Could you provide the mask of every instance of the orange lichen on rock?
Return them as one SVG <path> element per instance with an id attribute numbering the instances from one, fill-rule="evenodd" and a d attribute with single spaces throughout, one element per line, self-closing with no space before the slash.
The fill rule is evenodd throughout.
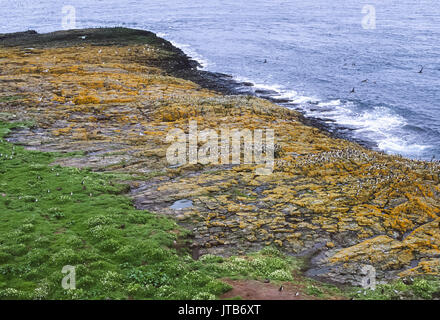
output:
<path id="1" fill-rule="evenodd" d="M 86 95 L 84 96 L 78 96 L 73 99 L 73 103 L 77 104 L 75 105 L 90 104 L 98 104 L 100 103 L 100 99 L 94 96 Z"/>

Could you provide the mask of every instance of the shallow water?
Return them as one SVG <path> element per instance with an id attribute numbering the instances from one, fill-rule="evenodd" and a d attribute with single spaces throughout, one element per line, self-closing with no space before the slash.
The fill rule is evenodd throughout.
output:
<path id="1" fill-rule="evenodd" d="M 341 0 L 336 3 L 322 0 L 304 1 L 273 0 L 269 1 L 194 0 L 100 1 L 73 0 L 68 3 L 76 8 L 76 27 L 123 26 L 150 30 L 171 41 L 200 62 L 208 70 L 232 74 L 238 79 L 255 83 L 253 90 L 260 89 L 272 90 L 272 95 L 290 100 L 289 107 L 300 110 L 310 117 L 327 118 L 329 125 L 337 124 L 350 128 L 350 135 L 356 138 L 372 141 L 382 150 L 415 158 L 431 159 L 433 155 L 440 159 L 440 5 L 437 0 L 396 0 L 376 1 Z M 46 32 L 61 29 L 62 8 L 67 2 L 58 0 L 22 1 L 0 0 L 0 6 L 7 9 L 0 12 L 0 32 L 22 31 L 28 29 Z M 373 5 L 376 11 L 376 29 L 363 29 L 362 24 L 364 5 Z M 420 65 L 424 65 L 423 73 L 419 73 Z"/>
<path id="2" fill-rule="evenodd" d="M 174 202 L 172 206 L 170 206 L 170 209 L 177 210 L 181 210 L 188 209 L 194 206 L 192 201 L 187 199 L 182 199 L 184 200 L 179 200 Z"/>

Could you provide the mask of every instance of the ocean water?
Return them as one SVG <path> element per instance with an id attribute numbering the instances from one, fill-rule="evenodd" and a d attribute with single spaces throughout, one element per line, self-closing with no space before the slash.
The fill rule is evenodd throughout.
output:
<path id="1" fill-rule="evenodd" d="M 341 0 L 337 1 L 319 0 L 299 1 L 295 0 L 247 1 L 233 0 L 150 0 L 146 1 L 80 0 L 61 1 L 57 0 L 0 0 L 0 33 L 12 32 L 33 29 L 39 32 L 47 32 L 62 29 L 63 5 L 74 5 L 77 28 L 105 26 L 122 26 L 150 30 L 172 42 L 201 63 L 202 69 L 230 74 L 237 79 L 252 82 L 255 86 L 247 89 L 284 100 L 284 106 L 302 111 L 306 116 L 322 119 L 330 128 L 354 138 L 373 143 L 378 149 L 418 159 L 440 159 L 440 2 L 436 0 Z M 365 5 L 375 9 L 375 24 L 375 28 L 365 28 Z"/>

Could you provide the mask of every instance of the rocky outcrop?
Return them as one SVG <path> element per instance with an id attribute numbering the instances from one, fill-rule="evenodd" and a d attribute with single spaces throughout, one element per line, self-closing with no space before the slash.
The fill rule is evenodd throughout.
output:
<path id="1" fill-rule="evenodd" d="M 120 171 L 132 174 L 132 196 L 138 208 L 147 209 L 173 216 L 194 233 L 194 247 L 202 253 L 226 254 L 243 253 L 272 244 L 293 255 L 309 257 L 309 275 L 341 283 L 359 284 L 364 276 L 360 271 L 366 265 L 375 267 L 379 280 L 417 274 L 439 274 L 440 206 L 439 163 L 416 161 L 371 151 L 351 142 L 333 138 L 321 130 L 302 124 L 300 114 L 254 97 L 221 94 L 210 89 L 226 89 L 228 85 L 199 85 L 208 74 L 197 76 L 192 62 L 177 49 L 150 33 L 123 29 L 114 34 L 106 29 L 97 29 L 8 38 L 0 39 L 0 118 L 4 120 L 33 120 L 35 127 L 16 131 L 8 137 L 10 141 L 43 151 L 80 151 L 82 155 L 57 161 L 61 165 L 90 167 L 95 170 Z M 200 130 L 225 126 L 229 128 L 274 129 L 278 151 L 273 174 L 262 176 L 255 175 L 255 165 L 185 165 L 178 167 L 169 165 L 165 157 L 168 145 L 164 138 L 171 129 L 180 128 L 187 133 L 189 120 L 196 120 Z M 182 207 L 172 205 L 178 200 L 189 200 L 190 205 Z"/>

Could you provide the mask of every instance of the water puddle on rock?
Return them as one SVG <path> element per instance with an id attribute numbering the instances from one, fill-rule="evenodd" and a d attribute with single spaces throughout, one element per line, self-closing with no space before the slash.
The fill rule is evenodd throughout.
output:
<path id="1" fill-rule="evenodd" d="M 193 202 L 191 200 L 185 199 L 181 199 L 183 200 L 179 200 L 175 202 L 174 202 L 172 206 L 170 206 L 170 209 L 177 210 L 183 210 L 189 208 L 193 206 Z"/>

